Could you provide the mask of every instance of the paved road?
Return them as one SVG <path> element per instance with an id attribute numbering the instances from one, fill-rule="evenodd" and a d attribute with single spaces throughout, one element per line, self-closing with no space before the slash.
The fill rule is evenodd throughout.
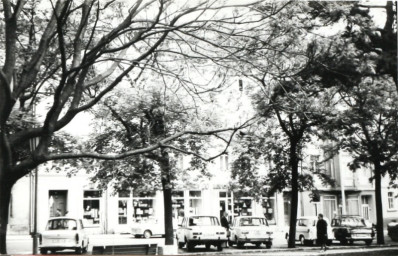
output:
<path id="1" fill-rule="evenodd" d="M 152 238 L 148 239 L 140 238 L 141 239 L 134 238 L 130 235 L 90 235 L 90 245 L 88 254 L 91 254 L 93 244 L 94 245 L 131 244 L 152 244 L 156 243 L 160 246 L 164 245 L 164 238 Z M 271 249 L 266 249 L 264 245 L 258 248 L 252 245 L 248 244 L 245 249 L 237 249 L 236 247 L 226 248 L 223 250 L 222 254 L 253 254 L 253 255 L 266 253 L 268 255 L 284 255 L 289 254 L 293 251 L 286 249 L 287 245 L 282 232 L 275 234 L 274 244 Z M 9 235 L 7 241 L 8 254 L 32 254 L 32 239 L 28 236 L 13 236 Z M 331 247 L 331 249 L 324 254 L 327 255 L 333 252 L 342 251 L 346 250 L 358 253 L 358 251 L 370 249 L 375 250 L 377 249 L 377 245 L 367 246 L 364 243 L 360 242 L 356 244 L 343 246 L 336 242 Z M 319 247 L 313 246 L 303 246 L 297 245 L 294 254 L 297 255 L 319 255 Z M 177 250 L 179 254 L 218 254 L 218 253 L 215 247 L 211 247 L 209 251 L 206 250 L 204 246 L 196 246 L 194 252 L 187 252 L 186 248 Z M 386 244 L 398 247 L 398 242 L 394 242 L 387 236 L 385 236 Z M 74 254 L 74 251 L 65 251 L 63 252 L 57 252 L 57 254 Z M 392 255 L 398 255 L 398 251 L 395 251 Z M 383 254 L 374 254 L 377 255 L 385 255 L 383 251 Z"/>

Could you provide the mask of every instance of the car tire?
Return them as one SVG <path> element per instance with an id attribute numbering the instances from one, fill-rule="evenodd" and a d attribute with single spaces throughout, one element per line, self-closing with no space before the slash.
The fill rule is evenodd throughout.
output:
<path id="1" fill-rule="evenodd" d="M 47 254 L 47 250 L 45 249 L 40 249 L 40 253 L 43 254 Z"/>
<path id="2" fill-rule="evenodd" d="M 234 244 L 234 242 L 230 240 L 229 239 L 228 244 L 231 248 Z"/>
<path id="3" fill-rule="evenodd" d="M 259 248 L 261 245 L 261 243 L 257 243 L 259 242 L 255 243 L 254 243 L 257 248 Z"/>
<path id="4" fill-rule="evenodd" d="M 331 246 L 332 244 L 332 240 L 330 239 L 328 240 L 327 240 L 326 244 L 327 246 Z"/>
<path id="5" fill-rule="evenodd" d="M 347 244 L 347 240 L 343 239 L 341 241 L 340 239 L 340 244 L 345 245 Z"/>
<path id="6" fill-rule="evenodd" d="M 75 249 L 75 253 L 80 255 L 81 253 L 82 255 L 82 249 L 83 248 L 79 247 Z"/>
<path id="7" fill-rule="evenodd" d="M 369 246 L 370 244 L 371 246 L 372 240 L 367 240 L 366 239 L 365 244 Z"/>
<path id="8" fill-rule="evenodd" d="M 186 242 L 180 242 L 177 240 L 179 250 L 180 249 L 182 249 L 184 247 L 185 243 Z"/>
<path id="9" fill-rule="evenodd" d="M 187 249 L 189 252 L 193 251 L 195 246 L 192 242 L 188 241 L 187 242 Z"/>
<path id="10" fill-rule="evenodd" d="M 223 249 L 222 244 L 224 243 L 218 243 L 217 246 L 217 251 L 223 251 Z"/>
<path id="11" fill-rule="evenodd" d="M 145 230 L 143 234 L 143 237 L 147 239 L 151 238 L 152 234 L 153 233 L 149 230 Z"/>
<path id="12" fill-rule="evenodd" d="M 211 244 L 207 243 L 205 245 L 206 250 L 209 250 L 211 246 Z"/>
<path id="13" fill-rule="evenodd" d="M 244 243 L 242 242 L 237 242 L 237 247 L 241 249 L 244 248 Z"/>
<path id="14" fill-rule="evenodd" d="M 272 247 L 271 243 L 266 243 L 266 249 L 270 249 Z"/>
<path id="15" fill-rule="evenodd" d="M 304 237 L 305 236 L 300 236 L 299 240 L 301 245 L 306 245 L 306 241 Z"/>

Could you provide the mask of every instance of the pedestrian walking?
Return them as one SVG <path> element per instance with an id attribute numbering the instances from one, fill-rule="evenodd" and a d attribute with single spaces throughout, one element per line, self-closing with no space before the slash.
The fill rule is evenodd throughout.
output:
<path id="1" fill-rule="evenodd" d="M 221 218 L 221 226 L 225 228 L 226 230 L 226 232 L 229 240 L 229 238 L 228 233 L 229 235 L 229 229 L 230 225 L 228 219 L 228 213 L 226 212 L 224 212 L 222 217 Z M 228 243 L 226 243 L 226 247 L 228 247 Z"/>
<path id="2" fill-rule="evenodd" d="M 328 238 L 327 235 L 327 223 L 323 218 L 323 214 L 318 214 L 318 221 L 316 226 L 317 228 L 317 240 L 319 245 L 320 243 L 321 247 L 321 252 L 324 251 L 326 251 L 327 247 L 326 246 L 326 242 Z"/>

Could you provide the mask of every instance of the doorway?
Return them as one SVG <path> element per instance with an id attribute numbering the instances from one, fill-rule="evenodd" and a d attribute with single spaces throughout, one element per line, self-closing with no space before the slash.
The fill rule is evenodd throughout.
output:
<path id="1" fill-rule="evenodd" d="M 49 216 L 51 217 L 64 216 L 67 212 L 67 190 L 49 190 Z"/>

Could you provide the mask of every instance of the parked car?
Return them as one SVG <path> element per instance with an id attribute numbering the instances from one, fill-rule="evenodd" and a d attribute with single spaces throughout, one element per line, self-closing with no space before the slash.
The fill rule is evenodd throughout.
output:
<path id="1" fill-rule="evenodd" d="M 394 220 L 389 223 L 388 224 L 387 226 L 388 234 L 393 241 L 398 241 L 398 220 Z"/>
<path id="2" fill-rule="evenodd" d="M 313 245 L 317 243 L 317 229 L 316 225 L 318 220 L 318 216 L 303 216 L 298 218 L 297 217 L 296 228 L 296 235 L 295 240 L 300 242 L 303 245 Z M 333 241 L 334 237 L 334 234 L 331 227 L 330 222 L 328 218 L 324 217 L 324 219 L 327 223 L 328 224 L 327 233 L 328 239 L 326 243 L 328 244 L 326 245 L 331 245 Z M 288 233 L 286 233 L 285 237 L 288 238 Z"/>
<path id="3" fill-rule="evenodd" d="M 365 221 L 361 217 L 357 216 L 340 216 L 333 219 L 331 225 L 333 230 L 335 239 L 340 241 L 341 244 L 347 244 L 347 242 L 352 243 L 358 241 L 364 241 L 367 245 L 371 244 L 375 235 L 374 228 L 366 226 Z"/>
<path id="4" fill-rule="evenodd" d="M 182 222 L 179 226 L 177 230 L 176 238 L 177 238 L 178 247 L 181 248 L 186 244 L 188 251 L 192 251 L 196 245 L 205 245 L 206 249 L 210 249 L 211 244 L 212 245 L 217 247 L 218 251 L 222 251 L 222 247 L 223 243 L 227 242 L 227 232 L 224 227 L 221 226 L 219 221 L 217 217 L 213 216 L 193 216 L 189 217 L 185 217 Z"/>
<path id="5" fill-rule="evenodd" d="M 135 236 L 137 238 L 143 237 L 145 238 L 149 238 L 153 236 L 164 236 L 165 234 L 165 230 L 164 221 L 160 221 L 154 218 L 150 218 L 146 220 L 139 220 L 133 223 L 131 229 L 131 234 Z M 173 219 L 173 227 L 175 231 L 177 226 L 177 225 Z"/>
<path id="6" fill-rule="evenodd" d="M 252 243 L 259 247 L 262 243 L 266 245 L 266 248 L 271 248 L 273 239 L 273 232 L 271 231 L 267 221 L 264 217 L 241 216 L 234 219 L 230 227 L 230 233 L 229 244 L 231 245 L 236 244 L 238 248 L 242 248 L 245 243 Z"/>
<path id="7" fill-rule="evenodd" d="M 80 219 L 65 217 L 57 217 L 49 219 L 45 229 L 39 236 L 39 246 L 41 254 L 47 254 L 48 250 L 54 253 L 59 250 L 70 249 L 74 249 L 76 254 L 80 254 L 87 251 L 89 243 L 89 239 L 85 232 L 83 225 L 82 220 Z"/>

